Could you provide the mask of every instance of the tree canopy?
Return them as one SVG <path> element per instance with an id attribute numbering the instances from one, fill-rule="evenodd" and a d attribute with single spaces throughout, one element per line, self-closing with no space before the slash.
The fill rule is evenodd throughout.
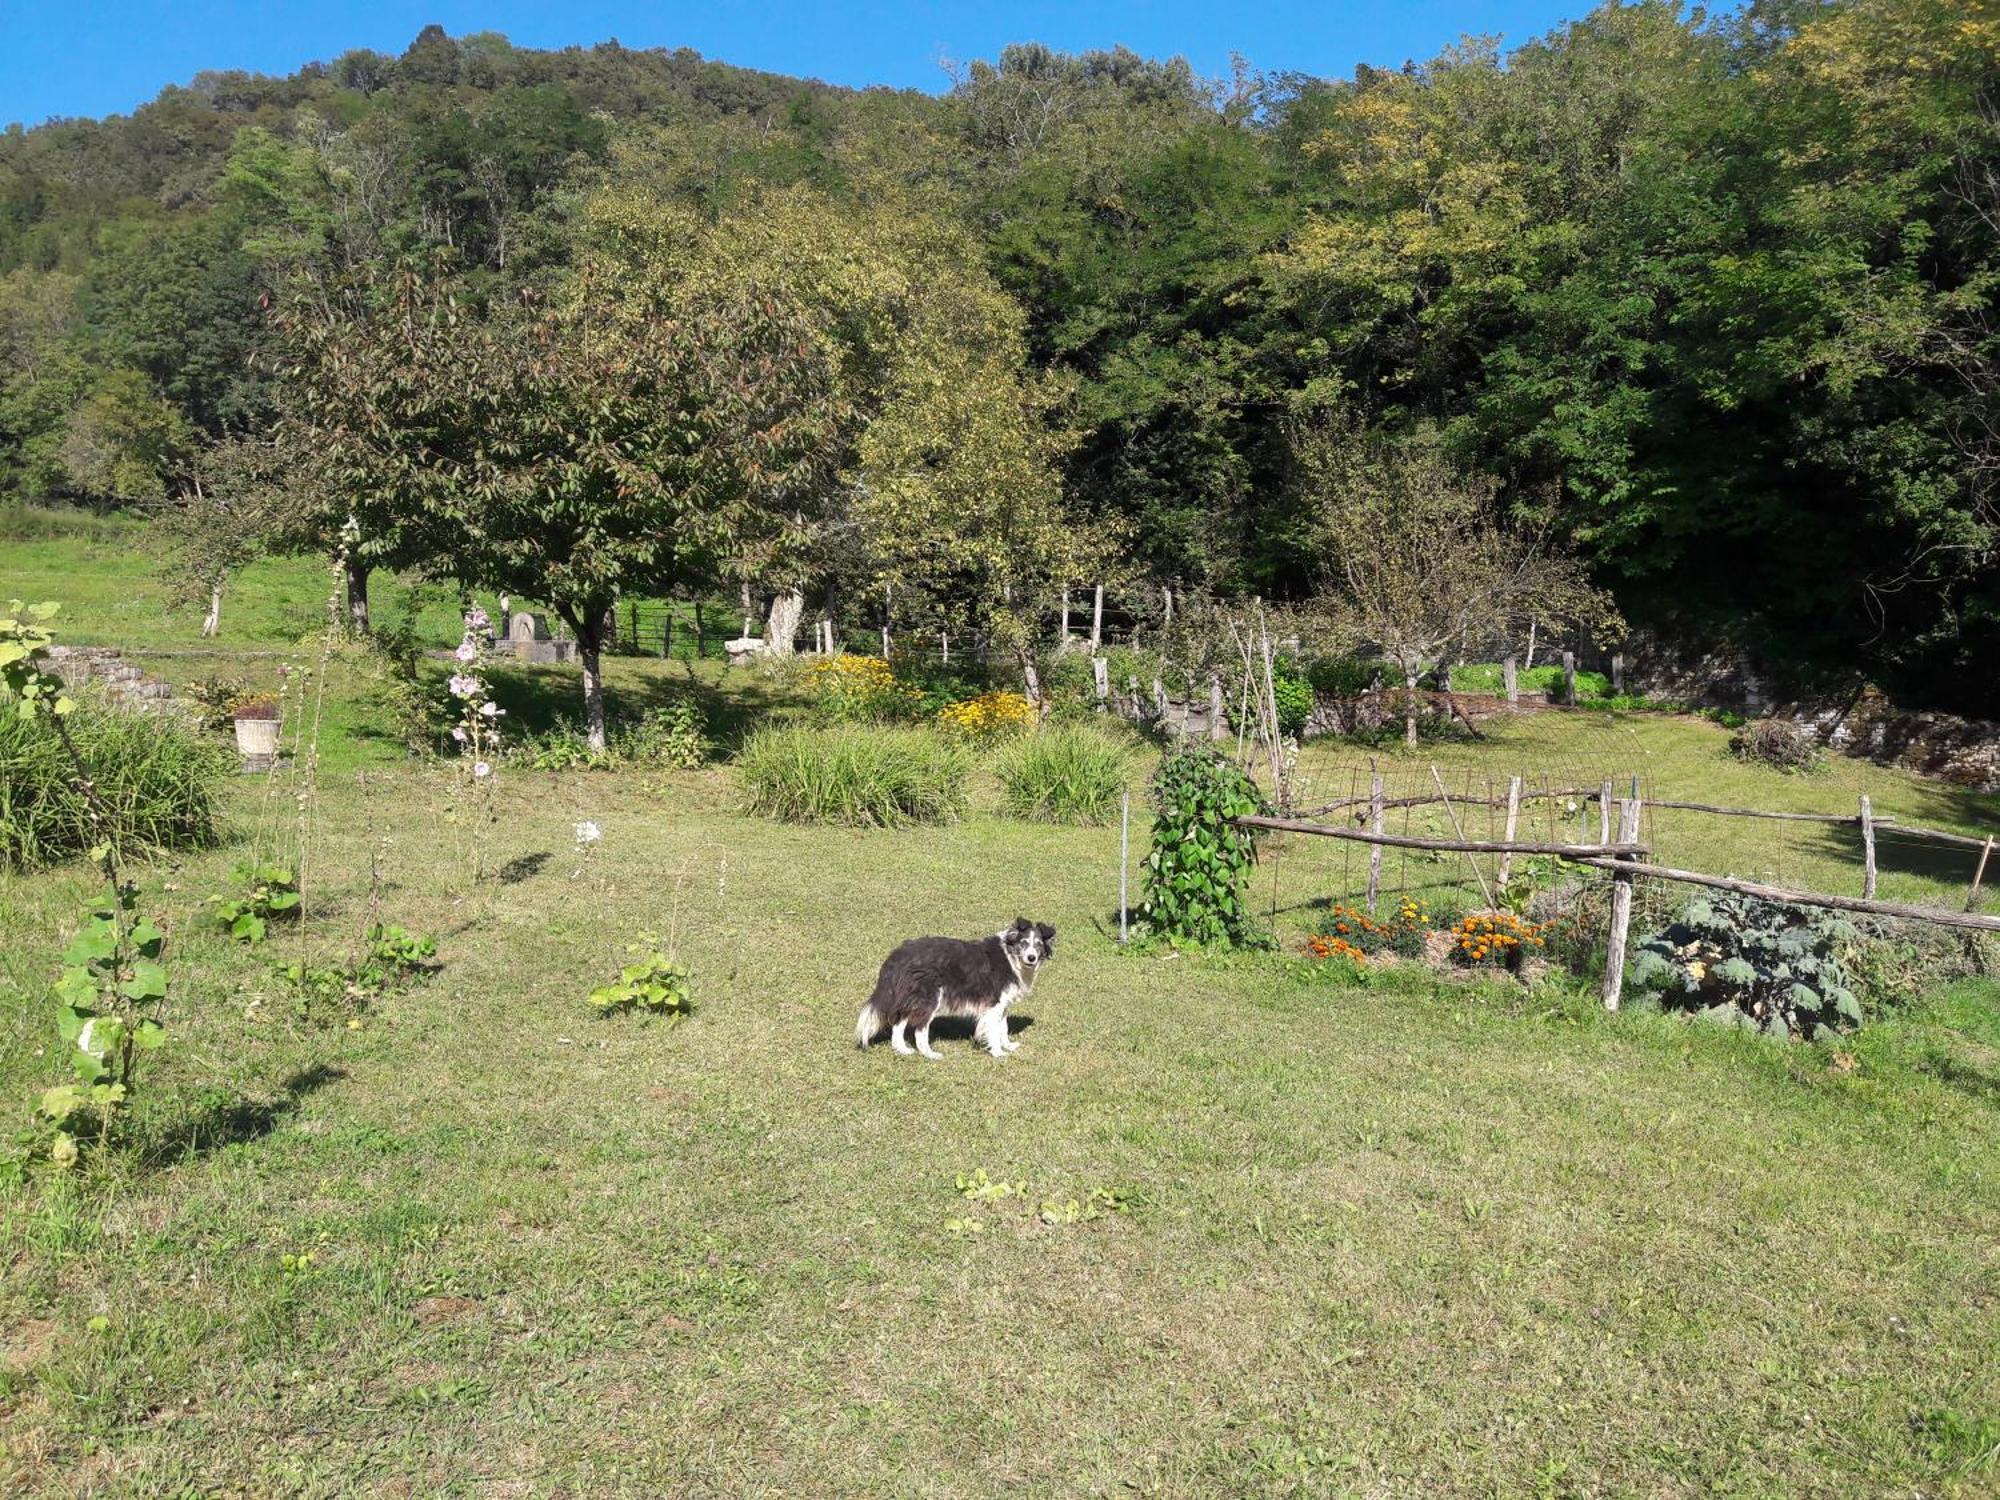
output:
<path id="1" fill-rule="evenodd" d="M 713 568 L 856 611 L 886 583 L 915 618 L 949 618 L 976 573 L 1002 600 L 1038 597 L 1115 530 L 1121 567 L 1153 584 L 1275 599 L 1309 594 L 1324 577 L 1319 527 L 1289 434 L 1335 405 L 1370 445 L 1420 439 L 1511 517 L 1528 509 L 1636 626 L 1748 650 L 1797 675 L 1870 675 L 1911 700 L 1977 710 L 2000 651 L 2000 323 L 2000 17 L 1985 0 L 1763 0 L 1720 13 L 1647 0 L 1606 5 L 1511 52 L 1472 37 L 1427 61 L 1329 79 L 1248 69 L 1206 80 L 1178 61 L 1018 46 L 968 68 L 943 95 L 843 89 L 617 44 L 541 52 L 429 28 L 398 56 L 356 50 L 283 79 L 210 72 L 125 116 L 0 133 L 0 494 L 115 504 L 187 495 L 210 443 L 284 425 L 281 317 L 303 287 L 360 329 L 394 303 L 398 276 L 448 285 L 459 337 L 520 325 L 552 361 L 501 383 L 552 422 L 560 321 L 615 238 L 657 272 L 693 244 L 734 246 L 686 272 L 718 298 L 761 286 L 794 311 L 824 372 L 816 458 L 782 505 L 740 512 Z M 358 470 L 318 501 L 325 522 L 397 489 Z M 397 562 L 399 535 L 378 527 L 364 543 Z M 614 224 L 619 201 L 652 224 Z"/>

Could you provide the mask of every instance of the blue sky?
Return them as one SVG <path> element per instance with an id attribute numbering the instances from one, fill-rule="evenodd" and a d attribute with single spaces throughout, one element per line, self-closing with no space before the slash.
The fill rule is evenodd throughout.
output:
<path id="1" fill-rule="evenodd" d="M 856 86 L 874 83 L 937 90 L 948 82 L 939 60 L 991 57 L 1008 41 L 1038 40 L 1065 50 L 1121 44 L 1154 56 L 1184 55 L 1202 73 L 1221 74 L 1235 52 L 1262 68 L 1346 76 L 1359 61 L 1390 66 L 1429 56 L 1464 33 L 1497 33 L 1515 45 L 1587 10 L 1587 0 L 1458 0 L 1454 3 L 1336 0 L 1289 4 L 1135 0 L 1112 4 L 998 3 L 928 0 L 847 4 L 768 0 L 758 3 L 532 3 L 528 0 L 381 0 L 343 5 L 272 0 L 0 0 L 0 123 L 127 112 L 170 82 L 186 82 L 201 68 L 237 68 L 280 75 L 357 46 L 399 53 L 425 24 L 435 20 L 453 34 L 500 30 L 521 46 L 550 47 L 616 38 L 630 47 L 687 46 L 724 61 Z"/>

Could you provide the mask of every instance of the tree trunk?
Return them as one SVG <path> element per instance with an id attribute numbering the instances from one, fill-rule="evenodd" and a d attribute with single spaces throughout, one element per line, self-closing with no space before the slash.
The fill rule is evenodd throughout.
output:
<path id="1" fill-rule="evenodd" d="M 607 747 L 605 704 L 601 666 L 601 652 L 603 641 L 602 612 L 583 611 L 580 621 L 572 621 L 577 633 L 578 656 L 581 661 L 588 746 L 594 752 L 603 752 Z"/>
<path id="2" fill-rule="evenodd" d="M 208 608 L 201 629 L 202 638 L 212 638 L 218 633 L 223 590 L 222 586 L 219 582 L 211 585 Z"/>
<path id="3" fill-rule="evenodd" d="M 793 654 L 796 635 L 802 621 L 805 604 L 803 591 L 797 588 L 784 588 L 774 594 L 768 613 L 764 649 L 767 655 L 788 656 Z"/>
<path id="4" fill-rule="evenodd" d="M 1018 659 L 1021 667 L 1026 695 L 1035 706 L 1039 716 L 1045 708 L 1038 671 L 1034 659 L 1032 647 L 1018 652 Z"/>
<path id="5" fill-rule="evenodd" d="M 1413 667 L 1405 670 L 1407 693 L 1405 707 L 1405 744 L 1413 750 L 1418 744 L 1418 723 L 1417 696 L 1418 673 Z"/>
<path id="6" fill-rule="evenodd" d="M 348 628 L 356 634 L 367 634 L 370 629 L 368 590 L 371 566 L 364 560 L 350 553 L 345 562 Z"/>

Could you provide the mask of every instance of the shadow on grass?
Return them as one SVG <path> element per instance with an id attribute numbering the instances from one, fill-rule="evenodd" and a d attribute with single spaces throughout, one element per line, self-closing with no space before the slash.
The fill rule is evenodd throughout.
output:
<path id="1" fill-rule="evenodd" d="M 293 1073 L 281 1086 L 276 1098 L 261 1100 L 240 1096 L 225 1098 L 212 1091 L 197 1107 L 148 1145 L 142 1154 L 148 1166 L 163 1166 L 266 1136 L 307 1097 L 348 1076 L 344 1068 L 317 1062 Z"/>
<path id="2" fill-rule="evenodd" d="M 932 1042 L 947 1040 L 969 1040 L 973 1037 L 976 1023 L 974 1017 L 939 1017 L 932 1025 Z M 1017 1037 L 1035 1025 L 1034 1017 L 1010 1013 L 1007 1018 L 1009 1035 Z"/>
<path id="3" fill-rule="evenodd" d="M 540 874 L 552 857 L 547 850 L 518 856 L 500 867 L 494 876 L 499 884 L 510 885 L 522 883 Z"/>
<path id="4" fill-rule="evenodd" d="M 750 667 L 728 668 L 707 661 L 691 671 L 689 662 L 626 658 L 606 689 L 607 719 L 613 727 L 638 720 L 650 711 L 689 698 L 702 710 L 708 734 L 720 757 L 733 756 L 746 736 L 776 711 L 795 705 L 782 681 Z M 496 664 L 488 670 L 494 698 L 507 713 L 506 728 L 511 739 L 539 736 L 565 724 L 580 728 L 583 714 L 580 668 L 574 666 Z"/>

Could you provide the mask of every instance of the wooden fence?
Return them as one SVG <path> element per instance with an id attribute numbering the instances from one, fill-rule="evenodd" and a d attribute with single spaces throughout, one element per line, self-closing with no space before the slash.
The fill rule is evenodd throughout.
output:
<path id="1" fill-rule="evenodd" d="M 1365 807 L 1372 827 L 1365 829 L 1313 821 L 1308 817 L 1246 816 L 1232 820 L 1236 826 L 1356 842 L 1372 848 L 1367 902 L 1373 910 L 1379 884 L 1380 852 L 1384 847 L 1505 856 L 1554 856 L 1608 872 L 1614 877 L 1602 998 L 1607 1009 L 1617 1009 L 1621 999 L 1635 879 L 1643 878 L 1715 888 L 1783 904 L 1830 909 L 1980 932 L 2000 932 L 2000 918 L 1975 911 L 1995 840 L 1906 825 L 1875 817 L 1865 795 L 1855 815 L 1775 812 L 1660 799 L 1646 805 L 1637 794 L 1614 798 L 1609 780 L 1594 789 L 1539 792 L 1531 796 L 1598 799 L 1602 834 L 1598 841 L 1569 843 L 1512 839 L 1511 832 L 1524 795 L 1519 777 L 1512 779 L 1507 797 L 1509 837 L 1498 840 L 1390 835 L 1381 831 L 1384 808 L 1442 804 L 1456 823 L 1455 805 L 1501 806 L 1501 799 L 1454 799 L 1445 794 L 1385 799 L 1378 776 L 1370 798 L 1347 798 L 1312 809 L 1313 815 Z M 1857 826 L 1864 840 L 1864 895 L 1854 897 L 1799 890 L 1652 863 L 1650 847 L 1638 839 L 1644 806 L 1716 815 Z M 1964 911 L 1875 900 L 1874 831 L 1889 826 L 1901 834 L 1980 849 Z M 1472 870 L 1491 901 L 1485 877 L 1475 862 Z M 1617 808 L 1616 838 L 1610 835 L 1610 813 Z"/>

